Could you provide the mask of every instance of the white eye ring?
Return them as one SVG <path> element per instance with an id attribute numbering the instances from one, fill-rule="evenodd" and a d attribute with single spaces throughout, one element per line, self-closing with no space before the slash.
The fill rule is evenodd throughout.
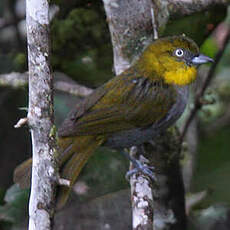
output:
<path id="1" fill-rule="evenodd" d="M 175 55 L 179 57 L 182 57 L 184 55 L 184 51 L 182 49 L 178 49 L 175 51 Z"/>

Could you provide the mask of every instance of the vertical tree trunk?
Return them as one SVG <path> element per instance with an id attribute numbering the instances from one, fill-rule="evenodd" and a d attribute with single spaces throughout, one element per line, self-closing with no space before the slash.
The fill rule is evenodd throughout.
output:
<path id="1" fill-rule="evenodd" d="M 50 50 L 49 45 L 49 6 L 47 0 L 27 0 L 26 15 L 27 30 L 28 50 L 29 78 L 29 100 L 28 123 L 31 132 L 33 151 L 32 182 L 29 206 L 29 230 L 47 230 L 51 229 L 52 218 L 54 213 L 54 205 L 56 177 L 57 167 L 56 169 L 55 154 L 56 143 L 55 130 L 53 122 L 53 81 L 49 61 Z"/>

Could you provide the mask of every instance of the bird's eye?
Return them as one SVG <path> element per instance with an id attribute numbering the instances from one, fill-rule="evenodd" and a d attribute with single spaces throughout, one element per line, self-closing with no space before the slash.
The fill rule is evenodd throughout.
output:
<path id="1" fill-rule="evenodd" d="M 182 57 L 184 53 L 185 52 L 181 49 L 177 49 L 175 52 L 175 55 L 179 57 Z"/>

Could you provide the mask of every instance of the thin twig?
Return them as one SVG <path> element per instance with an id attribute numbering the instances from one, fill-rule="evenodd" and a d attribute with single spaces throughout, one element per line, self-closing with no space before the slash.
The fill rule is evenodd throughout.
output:
<path id="1" fill-rule="evenodd" d="M 154 40 L 158 39 L 159 35 L 158 37 L 158 33 L 156 21 L 156 17 L 154 12 L 154 8 L 152 7 L 151 6 L 151 11 L 152 23 L 154 36 Z"/>
<path id="2" fill-rule="evenodd" d="M 28 118 L 26 117 L 24 118 L 20 118 L 18 122 L 14 125 L 14 128 L 19 128 L 23 126 L 28 122 Z"/>
<path id="3" fill-rule="evenodd" d="M 57 181 L 58 185 L 60 185 L 69 187 L 71 182 L 69 180 L 62 178 L 58 177 Z"/>
<path id="4" fill-rule="evenodd" d="M 194 107 L 191 112 L 186 122 L 183 130 L 181 136 L 181 140 L 182 142 L 186 134 L 190 124 L 199 110 L 200 110 L 203 104 L 201 103 L 201 99 L 203 96 L 206 89 L 209 85 L 214 77 L 215 72 L 216 68 L 220 61 L 222 56 L 223 56 L 225 49 L 229 41 L 230 37 L 230 28 L 223 43 L 223 45 L 216 55 L 213 63 L 208 73 L 207 77 L 202 86 L 200 91 L 197 94 L 195 98 Z"/>

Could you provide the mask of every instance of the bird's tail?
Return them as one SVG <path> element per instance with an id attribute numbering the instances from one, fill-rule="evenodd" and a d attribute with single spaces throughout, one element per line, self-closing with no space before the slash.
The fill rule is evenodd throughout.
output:
<path id="1" fill-rule="evenodd" d="M 66 202 L 69 196 L 70 191 L 83 167 L 96 149 L 104 142 L 103 138 L 92 136 L 81 136 L 73 138 L 69 137 L 65 138 L 61 138 L 59 141 L 59 145 L 64 151 L 60 152 L 63 154 L 60 157 L 60 165 L 61 177 L 70 181 L 70 187 L 64 186 L 58 189 L 57 200 L 56 204 L 58 209 L 62 208 Z"/>
<path id="2" fill-rule="evenodd" d="M 71 189 L 83 167 L 85 165 L 92 154 L 96 149 L 98 147 L 103 143 L 104 139 L 99 137 L 93 136 L 81 136 L 77 137 L 73 137 L 59 138 L 58 145 L 60 149 L 59 150 L 58 162 L 60 169 L 60 177 L 70 181 L 70 187 L 61 186 L 58 190 L 57 199 L 57 208 L 59 209 L 64 206 L 69 196 Z M 21 164 L 15 169 L 14 174 L 14 182 L 18 184 L 22 188 L 26 188 L 30 186 L 31 180 L 31 171 L 32 159 L 30 158 Z"/>
<path id="3" fill-rule="evenodd" d="M 14 171 L 13 179 L 15 183 L 19 184 L 20 188 L 25 189 L 25 188 L 29 188 L 31 184 L 31 178 L 32 162 L 32 158 L 29 158 L 29 159 L 25 161 L 18 166 L 16 168 Z"/>

